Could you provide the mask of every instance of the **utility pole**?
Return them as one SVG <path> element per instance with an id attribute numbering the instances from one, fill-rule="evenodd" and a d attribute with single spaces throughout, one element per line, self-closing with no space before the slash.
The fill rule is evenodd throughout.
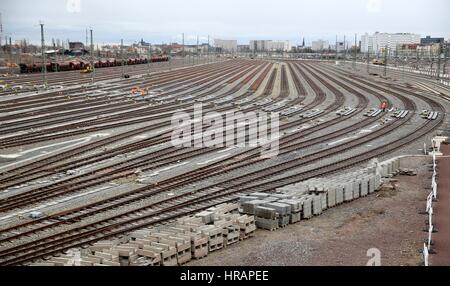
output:
<path id="1" fill-rule="evenodd" d="M 42 69 L 43 79 L 43 83 L 45 89 L 47 87 L 46 70 L 47 65 L 46 62 L 45 46 L 44 33 L 44 24 L 42 23 L 40 23 L 41 29 L 41 51 L 43 62 Z"/>
<path id="2" fill-rule="evenodd" d="M 2 15 L 0 12 L 0 54 L 1 54 L 3 50 L 2 48 L 2 44 L 3 30 L 2 19 Z"/>
<path id="3" fill-rule="evenodd" d="M 447 45 L 448 44 L 444 43 L 444 56 L 443 71 L 444 76 L 446 73 L 447 58 L 447 54 L 448 50 Z"/>
<path id="4" fill-rule="evenodd" d="M 88 30 L 86 27 L 85 32 L 85 47 L 89 46 L 88 45 Z"/>
<path id="5" fill-rule="evenodd" d="M 357 34 L 355 34 L 355 38 L 354 53 L 353 69 L 356 73 L 356 69 L 357 53 Z"/>
<path id="6" fill-rule="evenodd" d="M 343 41 L 344 47 L 344 63 L 346 63 L 346 60 L 347 51 L 346 47 L 347 49 L 346 44 L 346 37 L 344 34 L 344 43 Z"/>
<path id="7" fill-rule="evenodd" d="M 199 37 L 197 34 L 197 40 L 196 49 L 197 63 L 198 65 L 199 59 L 199 54 L 200 56 L 199 49 Z"/>
<path id="8" fill-rule="evenodd" d="M 92 76 L 91 81 L 93 85 L 94 82 L 95 74 L 94 57 L 94 53 L 93 36 L 93 31 L 91 27 L 90 32 L 90 43 L 91 61 Z"/>
<path id="9" fill-rule="evenodd" d="M 370 74 L 370 48 L 368 48 L 367 55 L 367 73 Z"/>
<path id="10" fill-rule="evenodd" d="M 387 71 L 388 59 L 388 47 L 386 44 L 384 54 L 384 77 L 388 76 L 387 75 Z"/>
<path id="11" fill-rule="evenodd" d="M 210 60 L 210 37 L 208 34 L 208 44 L 207 57 L 207 61 L 209 64 Z"/>
<path id="12" fill-rule="evenodd" d="M 184 37 L 184 33 L 182 33 L 182 52 L 183 60 L 183 64 L 185 64 L 185 48 Z"/>
<path id="13" fill-rule="evenodd" d="M 150 77 L 150 71 L 151 55 L 151 44 L 149 44 L 148 49 L 148 61 L 147 59 L 148 63 L 148 74 Z"/>
<path id="14" fill-rule="evenodd" d="M 336 44 L 335 48 L 336 52 L 336 60 L 338 60 L 338 35 L 336 35 Z"/>
<path id="15" fill-rule="evenodd" d="M 441 43 L 439 43 L 438 54 L 438 58 L 437 73 L 437 80 L 441 79 L 440 78 L 441 61 L 441 57 L 442 47 Z"/>
<path id="16" fill-rule="evenodd" d="M 121 39 L 120 53 L 121 59 L 121 66 L 122 74 L 122 78 L 124 78 L 124 62 L 123 47 L 123 39 Z"/>

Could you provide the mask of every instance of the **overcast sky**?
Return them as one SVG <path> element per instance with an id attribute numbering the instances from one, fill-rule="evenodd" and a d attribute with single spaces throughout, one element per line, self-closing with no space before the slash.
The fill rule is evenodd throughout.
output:
<path id="1" fill-rule="evenodd" d="M 11 36 L 15 40 L 25 38 L 33 42 L 38 42 L 40 38 L 39 22 L 43 21 L 45 25 L 47 43 L 55 38 L 85 41 L 85 28 L 91 26 L 94 30 L 94 41 L 100 43 L 117 43 L 122 37 L 128 44 L 142 39 L 154 43 L 181 41 L 181 33 L 185 33 L 187 43 L 195 43 L 197 34 L 205 43 L 208 33 L 213 38 L 236 39 L 241 43 L 246 43 L 252 39 L 290 40 L 293 44 L 301 43 L 301 38 L 306 37 L 307 43 L 319 38 L 333 40 L 337 33 L 341 39 L 345 35 L 349 38 L 353 38 L 355 33 L 392 32 L 407 32 L 450 38 L 450 1 L 446 0 L 278 0 L 271 1 L 261 0 L 226 0 L 222 1 L 204 0 L 114 0 L 1 0 L 0 10 L 3 20 L 3 35 Z"/>

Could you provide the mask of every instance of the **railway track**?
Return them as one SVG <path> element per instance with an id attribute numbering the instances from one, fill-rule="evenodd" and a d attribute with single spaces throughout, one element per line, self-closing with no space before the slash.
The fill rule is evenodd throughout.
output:
<path id="1" fill-rule="evenodd" d="M 147 187 L 75 209 L 66 211 L 35 221 L 29 222 L 0 231 L 4 238 L 0 239 L 0 264 L 5 265 L 21 264 L 61 252 L 70 248 L 83 246 L 98 240 L 123 234 L 149 225 L 160 224 L 223 202 L 234 201 L 238 194 L 256 191 L 268 192 L 276 188 L 317 176 L 335 172 L 363 163 L 373 158 L 393 151 L 433 131 L 443 122 L 445 110 L 442 105 L 432 99 L 401 88 L 383 83 L 372 83 L 357 77 L 352 77 L 326 66 L 315 67 L 308 64 L 288 63 L 288 70 L 283 65 L 281 73 L 289 71 L 299 94 L 303 87 L 293 71 L 297 71 L 312 89 L 315 95 L 312 106 L 324 103 L 326 94 L 316 81 L 335 95 L 335 101 L 327 107 L 326 112 L 331 113 L 343 105 L 345 96 L 334 85 L 339 86 L 359 99 L 358 108 L 360 113 L 368 104 L 368 100 L 359 90 L 375 95 L 380 101 L 386 98 L 376 90 L 391 94 L 403 102 L 404 107 L 416 111 L 416 105 L 410 98 L 403 95 L 420 98 L 441 114 L 436 121 L 427 121 L 406 136 L 384 143 L 379 146 L 330 164 L 326 163 L 315 167 L 313 163 L 347 152 L 394 131 L 407 124 L 413 115 L 411 114 L 404 120 L 397 120 L 380 129 L 362 137 L 299 157 L 289 158 L 281 162 L 273 162 L 265 166 L 249 172 L 248 167 L 267 160 L 256 159 L 259 149 L 246 151 L 246 157 L 238 156 L 232 159 L 228 158 L 196 170 L 182 174 L 160 182 L 154 187 Z M 128 205 L 186 185 L 190 182 L 206 178 L 210 179 L 217 176 L 216 182 L 187 193 L 183 193 L 95 221 L 83 225 L 83 219 Z M 317 136 L 309 142 L 304 137 L 294 133 L 281 138 L 280 155 L 287 155 L 318 142 L 324 136 Z M 366 126 L 379 118 L 367 118 L 362 121 L 328 134 L 325 138 L 329 140 Z M 334 121 L 326 121 L 308 130 L 309 134 L 345 121 L 344 117 Z M 272 93 L 273 85 L 271 78 L 275 70 L 273 70 L 263 94 L 268 95 Z M 19 242 L 26 237 L 37 233 L 40 240 Z M 303 170 L 290 176 L 288 172 L 306 166 L 312 166 L 307 170 Z M 265 78 L 269 72 L 267 68 L 254 73 L 252 78 L 261 71 Z M 307 121 L 300 118 L 289 123 L 300 124 Z M 68 225 L 73 225 L 72 230 L 62 229 Z M 169 160 L 180 159 L 175 156 Z M 258 77 L 257 82 L 264 82 Z M 164 160 L 170 157 L 160 157 Z"/>

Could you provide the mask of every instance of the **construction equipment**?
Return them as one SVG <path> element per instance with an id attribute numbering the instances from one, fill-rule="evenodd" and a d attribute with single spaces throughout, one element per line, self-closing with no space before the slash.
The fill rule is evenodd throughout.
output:
<path id="1" fill-rule="evenodd" d="M 80 70 L 80 73 L 85 73 L 83 74 L 91 73 L 93 71 L 90 65 L 87 65 L 85 68 Z"/>
<path id="2" fill-rule="evenodd" d="M 385 64 L 384 60 L 380 59 L 382 60 L 378 59 L 374 59 L 372 62 L 372 64 L 377 65 L 384 66 Z"/>

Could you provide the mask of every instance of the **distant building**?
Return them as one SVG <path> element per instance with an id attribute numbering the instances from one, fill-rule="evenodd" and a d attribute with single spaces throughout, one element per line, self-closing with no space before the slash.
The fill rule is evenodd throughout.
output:
<path id="1" fill-rule="evenodd" d="M 289 41 L 282 41 L 262 40 L 254 40 L 250 41 L 249 47 L 252 52 L 258 52 L 277 51 L 289 51 L 291 50 L 291 46 Z"/>
<path id="2" fill-rule="evenodd" d="M 387 47 L 391 51 L 395 51 L 399 45 L 408 44 L 420 44 L 421 39 L 419 34 L 403 33 L 394 33 L 396 34 L 388 33 L 378 33 L 378 32 L 372 35 L 366 34 L 361 37 L 361 52 L 370 52 L 379 53 L 383 51 Z"/>
<path id="3" fill-rule="evenodd" d="M 270 49 L 270 40 L 252 40 L 249 45 L 252 52 L 260 52 L 269 51 Z"/>
<path id="4" fill-rule="evenodd" d="M 421 38 L 420 44 L 421 43 L 422 45 L 435 44 L 443 44 L 445 41 L 443 37 L 441 38 L 433 38 L 429 36 L 424 37 L 426 38 Z"/>
<path id="5" fill-rule="evenodd" d="M 219 49 L 223 52 L 235 52 L 238 50 L 237 46 L 237 40 L 230 40 L 214 39 L 214 46 L 218 49 Z"/>
<path id="6" fill-rule="evenodd" d="M 312 47 L 310 48 L 314 51 L 321 51 L 327 49 L 329 49 L 329 42 L 327 41 L 321 40 L 317 40 L 312 42 Z"/>
<path id="7" fill-rule="evenodd" d="M 242 53 L 249 52 L 250 52 L 250 45 L 238 45 L 237 47 L 237 51 Z"/>
<path id="8" fill-rule="evenodd" d="M 289 41 L 271 41 L 269 44 L 269 50 L 272 51 L 279 51 L 277 52 L 284 51 L 289 51 L 291 50 L 291 46 Z"/>
<path id="9" fill-rule="evenodd" d="M 69 49 L 72 50 L 83 50 L 84 48 L 84 44 L 80 42 L 69 42 Z"/>

